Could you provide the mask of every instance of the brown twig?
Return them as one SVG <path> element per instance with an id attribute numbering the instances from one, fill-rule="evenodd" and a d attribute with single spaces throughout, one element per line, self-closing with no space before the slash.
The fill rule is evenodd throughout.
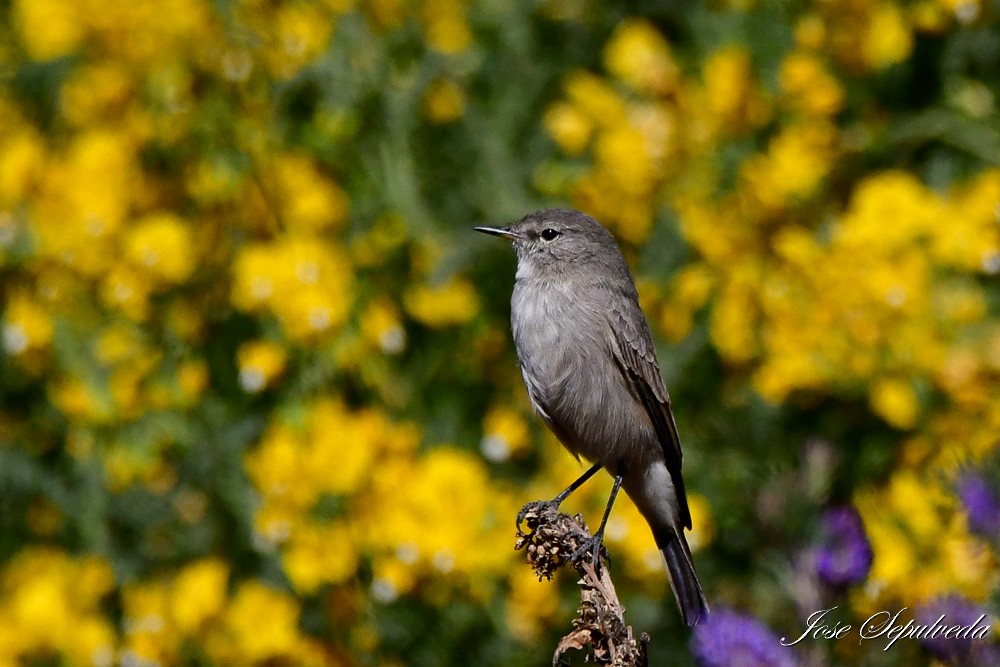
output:
<path id="1" fill-rule="evenodd" d="M 624 608 L 619 601 L 607 565 L 594 562 L 592 546 L 594 538 L 580 515 L 570 516 L 560 512 L 551 502 L 535 501 L 524 506 L 518 516 L 516 550 L 526 550 L 526 559 L 540 579 L 550 579 L 557 570 L 569 561 L 580 575 L 581 603 L 573 623 L 573 630 L 560 640 L 553 657 L 553 666 L 558 665 L 563 655 L 571 649 L 588 650 L 595 664 L 619 667 L 647 667 L 646 646 L 650 637 L 645 633 L 636 641 L 632 628 L 624 622 Z M 521 528 L 524 522 L 527 532 Z"/>

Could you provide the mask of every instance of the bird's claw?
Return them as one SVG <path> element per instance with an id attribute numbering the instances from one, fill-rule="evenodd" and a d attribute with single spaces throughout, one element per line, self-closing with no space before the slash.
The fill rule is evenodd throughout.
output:
<path id="1" fill-rule="evenodd" d="M 610 564 L 610 556 L 603 544 L 603 536 L 600 535 L 589 538 L 573 552 L 569 560 L 575 563 L 582 557 L 589 552 L 591 556 L 595 571 L 599 571 L 602 565 L 602 558 Z"/>
<path id="2" fill-rule="evenodd" d="M 549 510 L 558 510 L 558 504 L 553 501 L 547 500 L 540 500 L 527 503 L 521 508 L 516 517 L 516 528 L 520 534 L 525 534 L 521 524 L 527 519 L 527 528 L 529 533 L 534 531 L 538 524 L 537 518 Z"/>

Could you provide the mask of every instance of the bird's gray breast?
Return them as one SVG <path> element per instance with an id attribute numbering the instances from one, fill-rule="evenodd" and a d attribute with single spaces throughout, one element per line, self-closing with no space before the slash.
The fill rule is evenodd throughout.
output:
<path id="1" fill-rule="evenodd" d="M 587 286 L 518 278 L 512 297 L 512 330 L 524 381 L 533 405 L 560 440 L 571 452 L 614 469 L 621 458 L 634 459 L 655 441 L 650 420 L 639 403 L 632 395 L 610 350 L 610 326 L 604 310 L 611 295 Z"/>

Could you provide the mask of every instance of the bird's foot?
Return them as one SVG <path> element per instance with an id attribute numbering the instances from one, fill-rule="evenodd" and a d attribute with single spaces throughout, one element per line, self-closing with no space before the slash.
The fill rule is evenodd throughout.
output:
<path id="1" fill-rule="evenodd" d="M 516 517 L 516 527 L 519 534 L 528 534 L 533 533 L 539 524 L 539 518 L 550 513 L 554 513 L 558 511 L 559 503 L 552 500 L 540 500 L 530 502 L 524 505 L 518 513 Z M 522 529 L 522 523 L 526 523 L 527 533 Z"/>
<path id="2" fill-rule="evenodd" d="M 574 551 L 570 557 L 570 561 L 575 563 L 589 553 L 596 573 L 599 572 L 602 565 L 602 558 L 610 564 L 610 556 L 603 544 L 603 535 L 599 534 L 598 535 L 586 538 L 580 546 Z"/>

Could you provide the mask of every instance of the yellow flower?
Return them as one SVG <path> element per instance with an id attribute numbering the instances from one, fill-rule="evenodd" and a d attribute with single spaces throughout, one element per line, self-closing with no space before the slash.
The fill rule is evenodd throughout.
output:
<path id="1" fill-rule="evenodd" d="M 403 327 L 398 310 L 393 302 L 383 299 L 375 299 L 369 303 L 361 321 L 362 332 L 369 344 L 388 354 L 397 354 L 405 349 L 407 341 L 406 331 Z"/>
<path id="2" fill-rule="evenodd" d="M 410 288 L 404 296 L 404 304 L 408 313 L 418 321 L 430 327 L 441 328 L 464 323 L 475 317 L 479 309 L 479 299 L 472 284 L 466 279 L 454 276 L 446 282 L 435 287 L 423 284 Z"/>
<path id="3" fill-rule="evenodd" d="M 794 108 L 811 115 L 831 115 L 839 111 L 843 104 L 844 93 L 839 83 L 826 71 L 817 57 L 811 54 L 800 52 L 793 52 L 787 56 L 782 63 L 779 79 L 783 93 L 788 96 Z"/>
<path id="4" fill-rule="evenodd" d="M 160 581 L 131 583 L 123 588 L 122 595 L 123 604 L 124 646 L 125 650 L 139 657 L 158 662 L 174 662 L 181 639 L 170 622 L 169 611 L 169 595 L 166 582 Z"/>
<path id="5" fill-rule="evenodd" d="M 209 373 L 208 368 L 204 361 L 199 359 L 191 359 L 181 363 L 177 371 L 177 383 L 181 393 L 181 405 L 190 405 L 198 398 L 208 385 L 209 379 Z"/>
<path id="6" fill-rule="evenodd" d="M 342 225 L 347 217 L 349 209 L 349 201 L 345 192 L 329 178 L 323 176 L 309 157 L 295 155 L 283 155 L 277 159 L 275 167 L 277 183 L 281 200 L 283 222 L 291 229 L 296 231 L 311 232 Z"/>
<path id="7" fill-rule="evenodd" d="M 878 3 L 874 8 L 864 34 L 862 45 L 863 56 L 870 67 L 878 69 L 904 61 L 912 52 L 913 40 L 911 30 L 900 7 L 893 3 Z"/>
<path id="8" fill-rule="evenodd" d="M 595 147 L 595 159 L 604 168 L 619 190 L 628 197 L 639 197 L 647 195 L 653 188 L 656 182 L 657 174 L 652 160 L 646 148 L 645 139 L 638 129 L 627 123 L 623 123 L 607 130 L 599 135 Z M 643 238 L 645 233 L 633 235 L 632 238 Z"/>
<path id="9" fill-rule="evenodd" d="M 0 208 L 12 208 L 28 194 L 28 189 L 38 178 L 44 165 L 45 156 L 44 145 L 40 137 L 28 128 L 24 128 L 0 143 Z"/>
<path id="10" fill-rule="evenodd" d="M 661 332 L 674 342 L 682 340 L 690 331 L 693 323 L 693 314 L 706 304 L 715 282 L 707 265 L 698 263 L 685 267 L 672 278 L 670 288 L 667 292 L 669 299 L 660 310 L 658 320 Z"/>
<path id="11" fill-rule="evenodd" d="M 366 541 L 377 553 L 397 555 L 418 571 L 455 578 L 480 577 L 503 570 L 510 560 L 509 537 L 502 524 L 518 509 L 507 497 L 492 485 L 482 460 L 455 447 L 438 446 L 417 460 L 384 460 L 372 470 L 372 488 L 368 496 L 371 507 L 366 514 L 369 518 L 363 527 Z M 428 531 L 428 522 L 435 527 Z"/>
<path id="12" fill-rule="evenodd" d="M 529 443 L 529 432 L 527 424 L 521 414 L 505 405 L 499 404 L 490 409 L 484 420 L 483 429 L 483 438 L 480 446 L 484 456 L 491 461 L 505 461 L 512 456 L 524 453 Z"/>
<path id="13" fill-rule="evenodd" d="M 822 47 L 826 38 L 826 27 L 823 18 L 814 14 L 807 14 L 797 20 L 794 31 L 796 45 L 801 48 L 815 50 Z"/>
<path id="14" fill-rule="evenodd" d="M 718 51 L 706 60 L 702 67 L 703 97 L 699 98 L 697 107 L 689 110 L 693 118 L 702 118 L 711 125 L 713 131 L 723 136 L 732 136 L 766 121 L 770 111 L 754 83 L 749 54 L 744 48 L 732 46 Z"/>
<path id="15" fill-rule="evenodd" d="M 422 18 L 424 22 L 428 43 L 437 50 L 446 54 L 455 54 L 465 50 L 471 42 L 472 36 L 468 26 L 463 16 L 464 10 L 461 3 L 457 0 L 425 0 L 422 9 Z"/>
<path id="16" fill-rule="evenodd" d="M 157 213 L 143 218 L 128 230 L 125 240 L 126 255 L 135 266 L 152 277 L 154 281 L 164 284 L 176 284 L 188 277 L 194 268 L 194 258 L 190 230 L 178 217 L 169 213 Z"/>
<path id="17" fill-rule="evenodd" d="M 382 439 L 389 426 L 382 416 L 374 412 L 349 413 L 341 403 L 330 400 L 317 401 L 312 409 L 309 423 L 308 448 L 302 454 L 307 479 L 313 479 L 316 489 L 333 494 L 347 494 L 355 492 L 370 473 L 372 465 L 378 455 Z"/>
<path id="18" fill-rule="evenodd" d="M 713 541 L 716 532 L 715 525 L 710 506 L 706 498 L 698 493 L 688 493 L 688 501 L 693 527 L 687 538 L 692 551 L 697 552 L 706 547 Z"/>
<path id="19" fill-rule="evenodd" d="M 21 550 L 0 571 L 0 592 L 3 602 L 0 615 L 4 620 L 6 641 L 0 640 L 0 651 L 6 648 L 22 659 L 43 654 L 56 655 L 73 664 L 89 664 L 102 656 L 110 660 L 115 651 L 114 632 L 101 611 L 101 599 L 110 592 L 115 581 L 108 563 L 95 557 L 75 558 L 52 549 L 34 547 Z"/>
<path id="20" fill-rule="evenodd" d="M 53 381 L 49 386 L 49 400 L 66 415 L 71 418 L 100 423 L 108 421 L 112 415 L 112 408 L 109 396 L 100 393 L 87 383 L 78 378 L 70 377 Z"/>
<path id="21" fill-rule="evenodd" d="M 229 575 L 229 568 L 225 562 L 217 558 L 207 558 L 187 565 L 175 576 L 169 588 L 167 605 L 169 609 L 170 619 L 181 635 L 194 636 L 206 622 L 220 614 L 225 606 L 227 594 L 227 582 Z"/>
<path id="22" fill-rule="evenodd" d="M 769 209 L 780 209 L 796 201 L 811 196 L 833 165 L 836 130 L 826 123 L 815 123 L 787 127 L 772 139 L 766 155 L 756 155 L 744 163 L 741 173 L 747 188 L 760 203 Z"/>
<path id="23" fill-rule="evenodd" d="M 206 648 L 214 661 L 221 664 L 261 664 L 271 661 L 289 660 L 295 656 L 304 640 L 298 630 L 299 605 L 293 597 L 268 587 L 256 580 L 249 580 L 240 585 L 231 603 L 223 613 L 224 625 L 221 631 L 211 636 Z"/>
<path id="24" fill-rule="evenodd" d="M 905 429 L 912 428 L 916 423 L 920 410 L 920 406 L 911 382 L 897 378 L 884 378 L 875 383 L 870 391 L 869 398 L 873 411 L 895 427 Z"/>
<path id="25" fill-rule="evenodd" d="M 547 131 L 563 151 L 570 155 L 580 155 L 586 148 L 594 131 L 594 123 L 587 115 L 581 112 L 574 106 L 565 102 L 557 102 L 548 108 L 544 116 L 543 122 Z"/>
<path id="26" fill-rule="evenodd" d="M 64 154 L 58 156 L 45 171 L 39 195 L 32 200 L 32 230 L 38 242 L 38 253 L 43 257 L 51 258 L 70 267 L 86 276 L 97 279 L 105 275 L 115 260 L 115 246 L 108 241 L 115 237 L 126 215 L 132 193 L 140 191 L 136 186 L 138 174 L 132 142 L 122 134 L 95 130 L 78 135 Z"/>
<path id="27" fill-rule="evenodd" d="M 352 278 L 346 256 L 338 246 L 310 237 L 287 237 L 269 243 L 251 244 L 241 249 L 234 263 L 233 303 L 241 309 L 253 312 L 267 312 L 277 317 L 287 335 L 296 341 L 310 341 L 343 324 L 347 317 L 352 300 L 351 287 Z"/>
<path id="28" fill-rule="evenodd" d="M 278 376 L 284 371 L 286 359 L 285 351 L 281 346 L 269 341 L 253 341 L 240 346 L 237 352 L 237 365 L 239 372 L 239 382 L 244 391 L 251 393 L 259 392 L 266 387 Z"/>
<path id="29" fill-rule="evenodd" d="M 431 122 L 438 124 L 446 124 L 456 120 L 463 115 L 465 106 L 465 94 L 461 86 L 455 81 L 451 79 L 438 79 L 430 85 L 424 95 L 423 101 L 424 113 Z"/>
<path id="30" fill-rule="evenodd" d="M 507 625 L 513 635 L 520 641 L 527 644 L 535 642 L 544 631 L 546 624 L 555 617 L 559 609 L 559 601 L 558 588 L 548 582 L 541 582 L 526 568 L 519 568 L 509 578 L 510 589 L 506 597 L 507 610 L 506 615 Z"/>
<path id="31" fill-rule="evenodd" d="M 117 61 L 105 61 L 76 69 L 63 85 L 60 97 L 62 113 L 66 120 L 78 126 L 92 126 L 116 114 L 120 114 L 123 106 L 132 94 L 133 83 L 133 75 L 124 63 Z"/>
<path id="32" fill-rule="evenodd" d="M 625 19 L 615 30 L 605 48 L 604 55 L 604 63 L 608 71 L 639 92 L 661 95 L 665 95 L 676 87 L 679 76 L 679 71 L 671 56 L 669 46 L 658 30 L 648 21 L 641 19 Z"/>
<path id="33" fill-rule="evenodd" d="M 588 118 L 593 123 L 598 126 L 614 127 L 624 122 L 626 117 L 626 107 L 624 99 L 607 81 L 589 72 L 582 70 L 577 70 L 567 77 L 564 85 L 568 101 L 573 107 Z"/>
<path id="34" fill-rule="evenodd" d="M 263 20 L 267 22 L 262 28 L 267 45 L 264 55 L 269 68 L 275 76 L 286 79 L 293 77 L 300 69 L 319 55 L 327 45 L 333 28 L 333 18 L 329 11 L 317 4 L 309 3 L 286 3 L 278 6 L 274 14 Z"/>
<path id="35" fill-rule="evenodd" d="M 24 291 L 16 291 L 10 297 L 3 311 L 2 344 L 5 352 L 13 356 L 21 355 L 31 351 L 47 349 L 51 342 L 53 333 L 53 326 L 51 316 L 37 301 Z"/>
<path id="36" fill-rule="evenodd" d="M 313 594 L 321 585 L 341 583 L 354 575 L 359 559 L 359 555 L 355 542 L 347 525 L 339 520 L 328 524 L 304 522 L 294 527 L 283 550 L 283 561 L 286 572 L 296 590 L 305 595 Z"/>
<path id="37" fill-rule="evenodd" d="M 120 264 L 114 267 L 106 276 L 100 286 L 100 292 L 102 299 L 107 306 L 119 310 L 134 321 L 143 321 L 148 317 L 150 292 L 153 286 L 143 276 L 129 266 Z"/>
<path id="38" fill-rule="evenodd" d="M 85 8 L 73 0 L 16 0 L 13 9 L 14 24 L 20 34 L 29 56 L 36 60 L 49 60 L 73 53 L 81 46 L 86 34 L 86 24 L 83 14 Z"/>
<path id="39" fill-rule="evenodd" d="M 412 553 L 402 548 L 398 554 L 377 558 L 373 564 L 373 578 L 370 594 L 377 602 L 389 603 L 410 592 L 414 587 L 416 578 L 413 567 Z"/>

